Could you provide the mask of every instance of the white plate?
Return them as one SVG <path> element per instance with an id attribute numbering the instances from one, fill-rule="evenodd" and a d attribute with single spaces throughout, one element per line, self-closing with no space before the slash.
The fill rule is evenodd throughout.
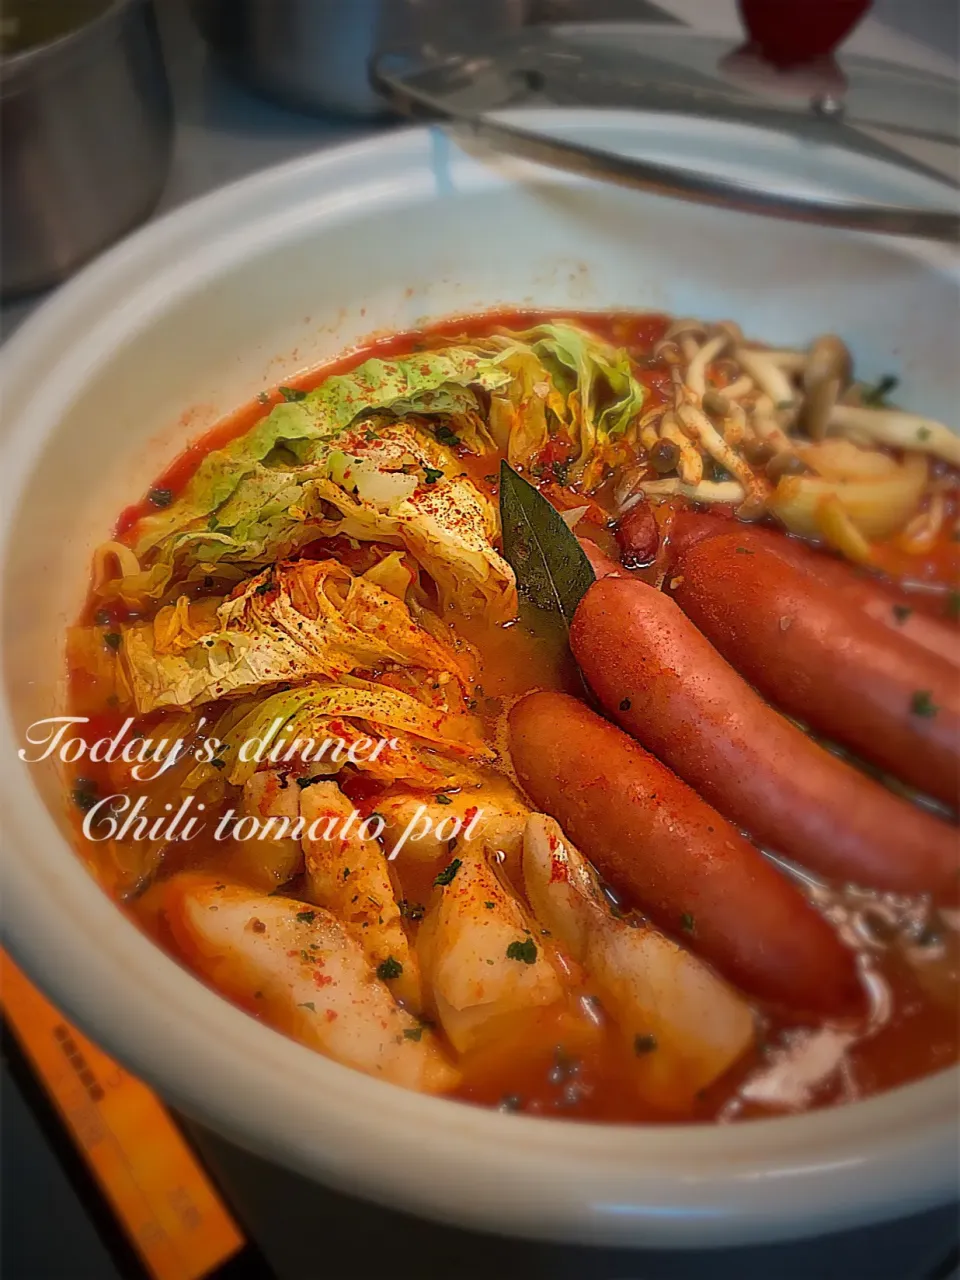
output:
<path id="1" fill-rule="evenodd" d="M 4 351 L 5 421 L 1 494 L 3 690 L 0 796 L 4 821 L 4 908 L 11 949 L 66 1013 L 173 1103 L 240 1144 L 325 1181 L 398 1207 L 480 1228 L 555 1239 L 686 1247 L 800 1236 L 910 1212 L 956 1195 L 957 1072 L 952 1070 L 861 1104 L 803 1117 L 719 1127 L 606 1127 L 505 1115 L 408 1093 L 340 1067 L 278 1035 L 220 999 L 152 945 L 100 892 L 66 842 L 62 789 L 51 770 L 17 761 L 26 725 L 59 711 L 63 632 L 84 595 L 90 553 L 125 502 L 135 499 L 184 442 L 224 412 L 369 333 L 499 304 L 653 309 L 739 319 L 746 330 L 775 343 L 798 342 L 827 327 L 848 336 L 863 375 L 899 372 L 906 403 L 949 420 L 959 399 L 955 365 L 956 267 L 944 251 L 728 215 L 515 166 L 498 168 L 470 158 L 430 131 L 414 129 L 296 162 L 218 192 L 141 231 L 78 276 L 22 327 Z M 582 113 L 572 123 L 599 144 L 642 147 L 663 125 L 628 115 Z M 745 176 L 771 160 L 714 131 L 703 135 L 704 163 L 718 151 Z"/>

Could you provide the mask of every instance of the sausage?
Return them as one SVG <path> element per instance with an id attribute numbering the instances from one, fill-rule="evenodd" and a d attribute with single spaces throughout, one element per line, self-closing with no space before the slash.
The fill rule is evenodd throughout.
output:
<path id="1" fill-rule="evenodd" d="M 745 530 L 712 538 L 687 549 L 676 564 L 673 597 L 694 624 L 751 684 L 778 706 L 885 771 L 955 807 L 960 773 L 960 678 L 954 665 L 875 621 L 837 590 L 773 553 L 762 539 Z"/>
<path id="2" fill-rule="evenodd" d="M 853 956 L 799 890 L 684 782 L 630 738 L 572 697 L 555 693 L 533 693 L 516 704 L 509 715 L 510 749 L 518 777 L 535 804 L 556 818 L 570 839 L 588 856 L 603 877 L 632 904 L 638 904 L 662 928 L 703 957 L 732 983 L 764 1001 L 803 1015 L 842 1017 L 862 1012 L 863 998 Z"/>
<path id="3" fill-rule="evenodd" d="M 768 527 L 744 524 L 711 514 L 680 512 L 670 522 L 667 546 L 667 570 L 673 574 L 687 550 L 705 540 L 737 532 L 751 547 L 761 545 L 798 570 L 811 576 L 824 587 L 841 593 L 849 603 L 854 604 L 875 621 L 960 668 L 960 630 L 949 622 L 932 616 L 918 607 L 918 596 L 848 564 L 829 553 L 820 551 L 781 531 Z"/>
<path id="4" fill-rule="evenodd" d="M 665 563 L 668 572 L 672 569 L 681 555 L 690 547 L 704 540 L 746 527 L 734 517 L 693 511 L 680 510 L 674 514 L 670 520 L 664 545 Z"/>
<path id="5" fill-rule="evenodd" d="M 621 519 L 616 535 L 620 553 L 621 562 L 628 570 L 649 567 L 656 559 L 660 544 L 660 535 L 657 522 L 649 503 L 643 501 L 632 507 Z"/>
<path id="6" fill-rule="evenodd" d="M 603 707 L 627 731 L 674 770 L 706 800 L 761 843 L 834 880 L 903 893 L 955 891 L 957 880 L 957 831 L 895 795 L 815 743 L 772 708 L 732 669 L 670 597 L 636 580 L 609 577 L 594 583 L 580 602 L 571 627 L 571 646 L 584 674 Z"/>
<path id="7" fill-rule="evenodd" d="M 599 548 L 597 544 L 590 539 L 583 537 L 578 537 L 578 542 L 588 559 L 595 575 L 598 579 L 611 573 L 615 574 L 621 572 L 621 566 Z"/>

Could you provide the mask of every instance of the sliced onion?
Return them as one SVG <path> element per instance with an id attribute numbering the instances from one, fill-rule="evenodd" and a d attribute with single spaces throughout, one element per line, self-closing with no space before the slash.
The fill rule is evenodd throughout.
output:
<path id="1" fill-rule="evenodd" d="M 139 573 L 140 565 L 137 557 L 129 547 L 117 541 L 102 543 L 96 550 L 93 559 L 93 590 L 99 594 L 107 584 L 118 578 L 127 578 Z"/>
<path id="2" fill-rule="evenodd" d="M 335 483 L 345 489 L 355 491 L 360 499 L 382 509 L 388 509 L 408 498 L 414 493 L 420 482 L 417 475 L 398 471 L 383 470 L 372 460 L 354 457 L 336 449 L 328 457 L 328 474 Z"/>
<path id="3" fill-rule="evenodd" d="M 838 404 L 831 412 L 828 429 L 845 435 L 859 432 L 878 442 L 897 448 L 926 453 L 939 457 L 954 466 L 960 466 L 960 437 L 942 423 L 900 410 Z"/>
<path id="4" fill-rule="evenodd" d="M 796 444 L 795 451 L 804 462 L 819 475 L 830 480 L 867 480 L 893 477 L 897 471 L 897 463 L 890 455 L 876 449 L 861 448 L 848 439 L 835 438 L 809 445 Z"/>
<path id="5" fill-rule="evenodd" d="M 897 542 L 901 548 L 911 554 L 925 554 L 932 550 L 938 538 L 946 512 L 945 498 L 943 492 L 935 492 L 932 497 L 928 509 L 913 518 L 899 536 Z"/>
<path id="6" fill-rule="evenodd" d="M 560 513 L 562 519 L 569 529 L 573 530 L 578 523 L 589 510 L 589 506 L 584 505 Z"/>
<path id="7" fill-rule="evenodd" d="M 848 559 L 857 563 L 869 563 L 872 557 L 870 544 L 855 525 L 838 497 L 834 495 L 829 495 L 821 501 L 816 510 L 816 519 L 819 532 L 825 541 L 843 554 Z"/>
<path id="8" fill-rule="evenodd" d="M 868 540 L 883 539 L 901 530 L 917 511 L 925 489 L 928 471 L 927 459 L 919 454 L 909 455 L 891 476 L 876 479 L 843 481 L 811 476 L 788 476 L 781 478 L 769 501 L 769 509 L 792 532 L 801 536 L 816 537 L 821 534 L 818 511 L 825 499 L 835 497 L 856 529 Z"/>

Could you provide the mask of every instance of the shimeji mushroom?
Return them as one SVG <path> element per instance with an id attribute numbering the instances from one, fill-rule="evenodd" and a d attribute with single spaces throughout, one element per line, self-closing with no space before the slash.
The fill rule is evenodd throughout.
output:
<path id="1" fill-rule="evenodd" d="M 704 411 L 715 417 L 725 418 L 730 413 L 731 401 L 723 392 L 708 387 L 704 392 L 701 400 L 701 404 Z"/>
<path id="2" fill-rule="evenodd" d="M 699 340 L 707 337 L 707 329 L 703 322 L 695 318 L 683 318 L 676 321 L 669 327 L 664 336 L 663 342 L 674 342 L 679 348 L 685 360 L 689 361 L 693 359 L 699 349 L 700 344 Z"/>
<path id="3" fill-rule="evenodd" d="M 776 452 L 793 448 L 793 444 L 782 428 L 777 418 L 773 402 L 770 396 L 764 392 L 756 397 L 750 419 L 750 425 L 757 440 L 766 443 Z"/>
<path id="4" fill-rule="evenodd" d="M 660 439 L 675 444 L 679 452 L 677 471 L 684 484 L 695 486 L 699 484 L 703 476 L 703 459 L 684 431 L 675 412 L 667 412 L 661 422 L 659 430 Z"/>
<path id="5" fill-rule="evenodd" d="M 801 374 L 807 361 L 807 355 L 801 351 L 789 349 L 765 349 L 762 353 L 766 359 L 772 362 L 787 374 L 796 375 Z"/>
<path id="6" fill-rule="evenodd" d="M 798 396 L 788 377 L 781 367 L 766 353 L 753 348 L 740 347 L 736 352 L 736 358 L 745 372 L 752 377 L 765 393 L 769 396 L 776 411 L 785 416 L 781 420 L 784 426 L 789 426 L 795 418 Z"/>
<path id="7" fill-rule="evenodd" d="M 797 423 L 812 440 L 822 440 L 827 431 L 830 416 L 842 393 L 850 383 L 852 372 L 852 359 L 846 344 L 835 335 L 825 334 L 817 338 L 810 347 L 802 376 L 804 397 Z"/>
<path id="8" fill-rule="evenodd" d="M 718 419 L 722 425 L 721 433 L 725 442 L 732 447 L 742 443 L 748 434 L 746 413 L 742 405 L 731 399 L 724 393 L 708 388 L 702 398 L 702 410 L 713 419 Z"/>
<path id="9" fill-rule="evenodd" d="M 710 363 L 718 357 L 728 345 L 730 340 L 726 333 L 721 333 L 711 339 L 699 349 L 689 362 L 684 379 L 685 386 L 695 398 L 697 402 L 701 401 L 706 391 L 706 371 Z"/>
<path id="10" fill-rule="evenodd" d="M 738 505 L 744 502 L 746 494 L 742 485 L 735 481 L 714 482 L 705 480 L 696 485 L 685 484 L 678 476 L 657 480 L 641 481 L 620 505 L 619 511 L 622 515 L 646 497 L 657 499 L 680 496 L 702 504 L 729 504 Z"/>
<path id="11" fill-rule="evenodd" d="M 747 375 L 742 374 L 722 389 L 722 395 L 729 401 L 737 401 L 754 390 L 756 385 L 753 379 Z"/>
<path id="12" fill-rule="evenodd" d="M 644 414 L 632 429 L 639 438 L 641 444 L 648 453 L 652 450 L 660 439 L 658 425 L 665 412 L 664 405 L 658 405 Z"/>
<path id="13" fill-rule="evenodd" d="M 728 445 L 704 413 L 692 405 L 683 405 L 678 411 L 678 416 L 687 434 L 698 441 L 711 457 L 740 481 L 751 504 L 751 514 L 758 513 L 764 507 L 769 491 L 769 486 L 764 479 L 757 475 L 743 458 Z"/>
<path id="14" fill-rule="evenodd" d="M 906 450 L 926 453 L 940 458 L 955 466 L 960 466 L 960 438 L 941 422 L 895 409 L 876 409 L 860 405 L 836 404 L 829 413 L 828 430 L 846 435 L 860 434 L 878 443 Z"/>

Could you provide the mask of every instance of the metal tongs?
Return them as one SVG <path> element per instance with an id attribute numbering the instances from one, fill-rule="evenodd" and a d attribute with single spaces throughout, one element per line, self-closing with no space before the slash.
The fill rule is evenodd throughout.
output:
<path id="1" fill-rule="evenodd" d="M 603 49 L 603 65 L 595 65 L 549 33 L 537 32 L 505 53 L 436 56 L 430 60 L 405 52 L 383 53 L 371 63 L 371 82 L 396 110 L 410 117 L 439 121 L 458 137 L 481 141 L 502 153 L 577 174 L 652 193 L 727 209 L 836 228 L 957 244 L 960 239 L 960 218 L 955 197 L 957 184 L 946 172 L 912 157 L 877 136 L 877 131 L 957 147 L 954 134 L 910 123 L 851 119 L 842 97 L 826 91 L 795 104 L 760 97 L 692 67 L 679 67 L 640 49 Z M 618 106 L 764 128 L 815 144 L 837 147 L 905 169 L 941 185 L 949 208 L 832 202 L 805 195 L 766 190 L 714 174 L 617 153 L 498 118 L 494 113 L 532 102 L 547 105 Z"/>

